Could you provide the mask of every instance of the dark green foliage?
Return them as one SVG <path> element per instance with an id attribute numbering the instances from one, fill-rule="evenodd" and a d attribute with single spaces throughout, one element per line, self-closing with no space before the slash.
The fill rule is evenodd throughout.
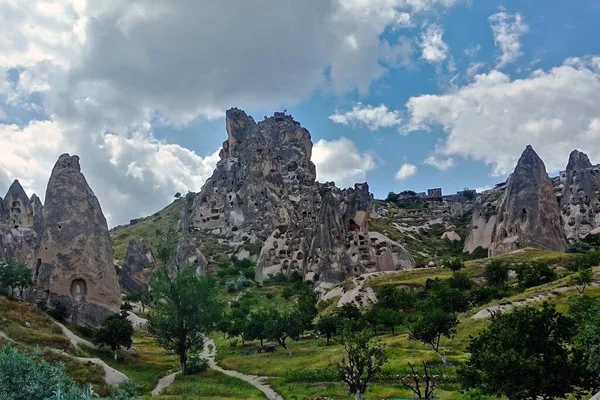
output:
<path id="1" fill-rule="evenodd" d="M 494 259 L 486 264 L 484 272 L 484 276 L 486 280 L 489 285 L 498 285 L 502 284 L 508 280 L 509 268 L 507 263 L 499 259 Z"/>
<path id="2" fill-rule="evenodd" d="M 395 193 L 391 191 L 390 191 L 387 196 L 386 199 L 387 202 L 396 203 L 398 200 L 399 196 L 400 195 Z"/>
<path id="3" fill-rule="evenodd" d="M 228 292 L 231 293 L 237 292 L 242 290 L 250 286 L 251 285 L 251 281 L 245 277 L 241 276 L 236 279 L 233 279 L 226 281 L 224 285 Z"/>
<path id="4" fill-rule="evenodd" d="M 517 274 L 517 277 L 519 288 L 524 289 L 552 282 L 557 279 L 556 272 L 545 263 L 538 261 L 532 261 L 532 262 L 520 264 L 514 268 Z"/>
<path id="5" fill-rule="evenodd" d="M 132 344 L 132 336 L 134 332 L 133 325 L 127 318 L 127 312 L 123 311 L 122 313 L 109 316 L 106 320 L 105 325 L 97 330 L 94 335 L 93 342 L 100 347 L 107 346 L 113 351 L 115 362 L 117 359 L 117 351 L 119 347 L 131 348 Z"/>
<path id="6" fill-rule="evenodd" d="M 410 329 L 410 338 L 431 346 L 436 353 L 446 365 L 446 357 L 440 352 L 440 341 L 442 336 L 452 338 L 456 332 L 456 327 L 459 321 L 457 315 L 438 308 L 428 310 L 424 310 L 420 316 Z"/>
<path id="7" fill-rule="evenodd" d="M 487 258 L 488 256 L 488 249 L 486 249 L 480 246 L 479 246 L 469 255 L 467 255 L 465 256 L 471 259 L 476 259 Z"/>
<path id="8" fill-rule="evenodd" d="M 363 317 L 367 324 L 373 328 L 374 332 L 378 332 L 378 328 L 388 329 L 391 330 L 392 334 L 395 334 L 395 328 L 403 322 L 403 318 L 402 314 L 395 310 L 383 307 L 379 305 L 375 305 L 365 313 Z"/>
<path id="9" fill-rule="evenodd" d="M 326 314 L 320 316 L 315 326 L 316 331 L 321 335 L 325 336 L 327 344 L 329 346 L 331 338 L 339 332 L 342 322 L 339 317 L 335 314 Z"/>
<path id="10" fill-rule="evenodd" d="M 263 341 L 269 337 L 268 326 L 268 322 L 272 315 L 270 311 L 266 309 L 262 309 L 251 312 L 249 316 L 245 322 L 240 321 L 240 325 L 244 327 L 240 331 L 246 335 L 242 339 L 249 340 L 260 340 L 261 346 L 263 346 Z"/>
<path id="11" fill-rule="evenodd" d="M 378 292 L 378 304 L 386 308 L 405 311 L 411 310 L 414 308 L 416 297 L 414 292 L 397 286 L 386 286 Z"/>
<path id="12" fill-rule="evenodd" d="M 449 313 L 463 312 L 468 309 L 469 301 L 468 293 L 462 291 L 462 290 L 454 288 L 450 285 L 451 280 L 442 280 L 438 278 L 433 279 L 427 279 L 425 287 L 425 291 L 420 300 L 418 300 L 416 305 L 418 310 L 422 311 L 426 311 L 434 309 L 439 309 Z"/>
<path id="13" fill-rule="evenodd" d="M 451 259 L 448 259 L 443 262 L 443 268 L 448 269 L 453 272 L 457 272 L 461 270 L 465 267 L 464 263 L 461 259 L 455 258 Z"/>
<path id="14" fill-rule="evenodd" d="M 206 371 L 209 367 L 209 362 L 206 358 L 202 358 L 199 354 L 190 354 L 188 360 L 188 364 L 187 366 L 189 374 L 197 374 Z"/>
<path id="15" fill-rule="evenodd" d="M 177 233 L 175 229 L 171 227 L 164 231 L 157 229 L 156 232 L 157 241 L 156 244 L 156 256 L 159 261 L 161 261 L 163 266 L 167 266 L 174 256 L 175 255 L 177 238 Z"/>
<path id="16" fill-rule="evenodd" d="M 168 272 L 164 269 L 158 269 L 154 271 L 151 287 L 155 302 L 154 307 L 149 316 L 148 331 L 155 336 L 159 344 L 166 349 L 174 351 L 180 358 L 182 373 L 186 375 L 187 356 L 189 351 L 195 351 L 200 352 L 204 346 L 204 336 L 215 330 L 222 314 L 222 307 L 218 299 L 218 287 L 215 278 L 210 276 L 197 276 L 194 269 L 189 268 L 181 271 L 173 278 L 169 277 Z"/>
<path id="17" fill-rule="evenodd" d="M 584 368 L 582 354 L 573 348 L 574 323 L 571 319 L 559 313 L 551 306 L 545 303 L 541 311 L 531 307 L 524 307 L 507 314 L 494 314 L 489 325 L 477 338 L 472 338 L 468 350 L 471 355 L 469 362 L 460 372 L 465 388 L 480 388 L 484 394 L 499 396 L 505 396 L 510 400 L 528 400 L 561 398 L 572 392 L 578 393 L 591 389 L 595 382 Z"/>
<path id="18" fill-rule="evenodd" d="M 583 238 L 582 242 L 588 245 L 592 248 L 596 250 L 600 249 L 600 234 L 588 234 Z"/>
<path id="19" fill-rule="evenodd" d="M 574 244 L 568 248 L 567 252 L 570 253 L 579 253 L 581 254 L 586 253 L 590 251 L 592 247 L 587 243 L 580 241 L 579 241 Z"/>
<path id="20" fill-rule="evenodd" d="M 494 286 L 484 285 L 478 285 L 473 287 L 469 292 L 470 302 L 472 306 L 478 306 L 486 304 L 496 299 L 501 299 L 512 295 L 515 291 L 512 287 L 507 284 L 503 284 Z"/>
<path id="21" fill-rule="evenodd" d="M 577 291 L 582 295 L 583 295 L 586 288 L 589 285 L 593 282 L 593 272 L 591 268 L 589 269 L 583 269 L 575 273 L 574 275 L 570 276 L 567 282 L 568 285 L 575 286 Z"/>
<path id="22" fill-rule="evenodd" d="M 285 300 L 289 300 L 294 294 L 294 291 L 292 287 L 288 286 L 285 286 L 282 292 L 282 296 Z"/>
<path id="23" fill-rule="evenodd" d="M 454 272 L 451 277 L 447 280 L 448 284 L 451 288 L 456 289 L 462 291 L 466 291 L 470 290 L 473 286 L 473 282 L 466 273 L 462 272 Z"/>
<path id="24" fill-rule="evenodd" d="M 584 269 L 595 267 L 600 265 L 600 251 L 596 250 L 588 253 L 576 255 L 574 259 L 567 265 L 567 268 L 572 271 L 578 271 Z"/>
<path id="25" fill-rule="evenodd" d="M 281 312 L 274 310 L 272 310 L 269 314 L 266 326 L 267 335 L 270 339 L 275 341 L 285 349 L 286 349 L 289 355 L 292 354 L 287 344 L 288 339 L 298 340 L 304 329 L 302 319 L 298 312 L 286 310 Z"/>
<path id="26" fill-rule="evenodd" d="M 386 363 L 387 358 L 384 346 L 371 343 L 371 335 L 367 330 L 354 333 L 345 332 L 342 338 L 344 347 L 344 356 L 341 362 L 336 365 L 339 378 L 348 385 L 350 393 L 354 395 L 356 399 L 362 399 L 370 383 L 381 370 L 382 366 Z"/>
<path id="27" fill-rule="evenodd" d="M 33 285 L 32 275 L 28 268 L 23 265 L 17 264 L 12 260 L 10 258 L 5 266 L 0 266 L 0 291 L 6 291 L 6 289 L 19 290 L 19 297 L 22 298 L 25 290 Z"/>
<path id="28" fill-rule="evenodd" d="M 69 316 L 66 306 L 62 303 L 55 300 L 52 304 L 51 308 L 49 309 L 48 313 L 51 317 L 60 322 L 64 322 Z"/>

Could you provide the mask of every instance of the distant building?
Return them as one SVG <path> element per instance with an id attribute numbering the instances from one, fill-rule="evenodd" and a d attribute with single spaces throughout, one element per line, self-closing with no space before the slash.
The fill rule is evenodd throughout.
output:
<path id="1" fill-rule="evenodd" d="M 427 197 L 430 198 L 442 198 L 442 189 L 440 188 L 433 188 L 427 190 Z"/>
<path id="2" fill-rule="evenodd" d="M 507 182 L 503 182 L 495 185 L 495 187 L 490 191 L 493 193 L 499 192 L 503 192 L 505 191 L 507 186 Z"/>

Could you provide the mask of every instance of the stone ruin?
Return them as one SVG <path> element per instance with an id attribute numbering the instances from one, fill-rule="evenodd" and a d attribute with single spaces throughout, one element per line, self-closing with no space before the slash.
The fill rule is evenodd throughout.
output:
<path id="1" fill-rule="evenodd" d="M 62 154 L 54 167 L 48 184 L 44 206 L 35 194 L 28 198 L 18 181 L 13 183 L 1 203 L 0 214 L 0 241 L 3 253 L 29 268 L 34 278 L 35 286 L 28 295 L 29 300 L 45 302 L 51 307 L 58 302 L 66 306 L 72 322 L 82 325 L 100 326 L 108 315 L 119 311 L 121 300 L 117 275 L 113 263 L 113 254 L 106 220 L 96 197 L 80 171 L 79 157 Z"/>
<path id="2" fill-rule="evenodd" d="M 310 133 L 289 115 L 278 113 L 257 123 L 241 109 L 233 108 L 226 112 L 226 126 L 228 138 L 223 144 L 218 164 L 213 174 L 182 212 L 181 225 L 183 231 L 204 230 L 227 238 L 232 243 L 262 243 L 262 249 L 257 263 L 256 278 L 261 281 L 271 274 L 299 272 L 306 280 L 339 281 L 350 275 L 373 271 L 389 270 L 414 267 L 414 260 L 403 247 L 384 236 L 369 232 L 368 226 L 373 200 L 366 183 L 356 184 L 354 188 L 341 190 L 332 182 L 323 184 L 316 182 L 316 169 L 311 160 L 312 144 Z"/>

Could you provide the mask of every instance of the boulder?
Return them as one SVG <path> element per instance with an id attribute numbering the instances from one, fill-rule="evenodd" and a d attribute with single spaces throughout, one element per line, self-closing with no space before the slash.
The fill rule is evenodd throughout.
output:
<path id="1" fill-rule="evenodd" d="M 125 259 L 125 263 L 119 274 L 120 285 L 123 292 L 128 293 L 139 291 L 148 286 L 151 280 L 153 271 L 156 266 L 155 258 L 151 249 L 142 238 L 140 241 L 132 239 L 128 245 Z"/>
<path id="2" fill-rule="evenodd" d="M 463 239 L 454 231 L 447 231 L 443 233 L 441 237 L 442 240 L 446 239 L 450 241 L 451 242 L 456 241 L 460 241 Z"/>
<path id="3" fill-rule="evenodd" d="M 53 302 L 60 302 L 66 306 L 72 322 L 82 325 L 100 326 L 107 316 L 119 311 L 121 300 L 118 277 L 113 264 L 113 253 L 106 220 L 103 214 L 98 200 L 81 172 L 78 156 L 63 154 L 59 158 L 53 169 L 48 183 L 43 210 L 43 225 L 38 254 L 39 271 L 38 276 L 38 291 L 42 299 L 47 299 L 52 307 Z"/>
<path id="4" fill-rule="evenodd" d="M 531 246 L 545 248 L 558 251 L 566 251 L 568 244 L 563 228 L 563 224 L 559 207 L 554 192 L 553 186 L 547 174 L 545 165 L 531 146 L 527 146 L 521 156 L 513 173 L 508 179 L 506 191 L 500 206 L 489 250 L 489 256 L 495 256 L 511 252 L 521 248 Z"/>

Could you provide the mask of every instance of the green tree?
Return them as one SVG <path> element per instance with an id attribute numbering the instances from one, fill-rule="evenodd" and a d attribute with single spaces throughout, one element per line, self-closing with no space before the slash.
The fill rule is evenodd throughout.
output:
<path id="1" fill-rule="evenodd" d="M 390 191 L 387 196 L 386 199 L 387 202 L 395 203 L 398 201 L 399 195 L 400 194 L 397 194 L 392 191 Z"/>
<path id="2" fill-rule="evenodd" d="M 590 233 L 584 237 L 582 241 L 587 244 L 591 247 L 597 250 L 600 248 L 600 233 L 594 234 Z"/>
<path id="3" fill-rule="evenodd" d="M 161 229 L 156 229 L 157 241 L 156 246 L 156 255 L 158 260 L 162 263 L 163 267 L 168 266 L 169 262 L 172 260 L 175 255 L 176 251 L 177 233 L 174 228 L 170 227 L 165 231 L 159 230 Z"/>
<path id="4" fill-rule="evenodd" d="M 489 285 L 497 286 L 502 284 L 508 280 L 509 268 L 507 264 L 503 261 L 499 259 L 494 259 L 486 264 L 484 271 L 484 277 Z"/>
<path id="5" fill-rule="evenodd" d="M 222 314 L 222 306 L 218 299 L 219 294 L 217 280 L 211 276 L 198 276 L 193 268 L 183 269 L 172 279 L 165 268 L 155 270 L 151 286 L 154 299 L 154 307 L 149 315 L 148 330 L 165 349 L 174 351 L 179 357 L 182 373 L 187 374 L 187 358 L 190 351 L 201 352 L 204 346 L 205 336 L 215 329 Z"/>
<path id="6" fill-rule="evenodd" d="M 576 319 L 578 323 L 578 331 L 576 337 L 576 342 L 579 348 L 584 352 L 586 359 L 586 364 L 589 371 L 600 376 L 600 300 L 583 295 L 570 304 L 570 312 L 576 315 Z"/>
<path id="7" fill-rule="evenodd" d="M 383 328 L 391 330 L 392 334 L 395 334 L 395 328 L 400 325 L 403 321 L 403 317 L 401 313 L 395 310 L 378 306 L 375 306 L 370 309 L 375 311 L 374 312 L 375 323 Z"/>
<path id="8" fill-rule="evenodd" d="M 287 286 L 283 288 L 282 293 L 282 297 L 287 301 L 294 295 L 294 291 L 292 287 L 291 286 Z"/>
<path id="9" fill-rule="evenodd" d="M 538 261 L 532 261 L 532 262 L 520 264 L 515 269 L 519 286 L 522 289 L 542 285 L 556 280 L 557 276 L 555 271 L 549 267 L 547 263 Z"/>
<path id="10" fill-rule="evenodd" d="M 340 328 L 341 324 L 340 318 L 335 314 L 325 314 L 320 316 L 315 326 L 316 330 L 322 335 L 326 337 L 326 344 L 329 345 L 332 337 L 338 333 Z"/>
<path id="11" fill-rule="evenodd" d="M 6 265 L 0 269 L 0 288 L 9 289 L 17 289 L 19 292 L 19 297 L 22 299 L 25 290 L 33 285 L 33 281 L 31 272 L 26 266 L 14 263 L 15 262 L 9 259 L 7 265 Z"/>
<path id="12" fill-rule="evenodd" d="M 344 356 L 341 362 L 337 364 L 336 369 L 340 379 L 348 385 L 350 393 L 354 396 L 356 400 L 362 400 L 370 383 L 376 375 L 380 372 L 382 367 L 387 362 L 387 357 L 384 346 L 371 343 L 371 335 L 368 331 L 364 330 L 356 333 L 346 331 L 343 336 Z"/>
<path id="13" fill-rule="evenodd" d="M 267 321 L 267 333 L 269 338 L 275 341 L 287 351 L 289 355 L 292 355 L 291 351 L 288 346 L 287 340 L 289 339 L 298 340 L 303 331 L 303 328 L 301 318 L 297 311 L 290 311 L 288 310 L 281 312 L 274 310 L 270 313 L 270 317 Z"/>
<path id="14" fill-rule="evenodd" d="M 585 290 L 593 281 L 593 273 L 592 269 L 588 268 L 589 269 L 583 269 L 574 274 L 575 275 L 570 276 L 567 282 L 568 285 L 575 286 L 576 290 L 578 291 L 580 295 L 583 295 Z"/>
<path id="15" fill-rule="evenodd" d="M 524 307 L 507 314 L 492 314 L 490 326 L 475 338 L 471 338 L 468 351 L 472 355 L 467 365 L 461 369 L 460 374 L 465 388 L 480 388 L 483 393 L 500 397 L 505 396 L 510 400 L 527 400 L 563 398 L 569 393 L 579 394 L 590 389 L 595 382 L 586 371 L 581 354 L 574 349 L 573 342 L 574 325 L 571 319 L 559 313 L 545 302 L 541 310 L 530 307 Z"/>
<path id="16" fill-rule="evenodd" d="M 443 364 L 447 364 L 447 359 L 440 349 L 440 341 L 442 337 L 452 338 L 456 332 L 456 327 L 459 322 L 456 314 L 445 311 L 439 308 L 432 308 L 424 311 L 414 324 L 410 327 L 410 339 L 420 341 L 426 345 L 430 345 L 435 352 L 441 359 Z"/>
<path id="17" fill-rule="evenodd" d="M 98 329 L 94 335 L 93 342 L 100 347 L 107 346 L 113 351 L 114 359 L 117 362 L 117 354 L 119 347 L 131 348 L 132 344 L 132 336 L 134 332 L 133 325 L 127 318 L 127 312 L 125 311 L 119 314 L 113 314 L 106 318 L 105 326 Z"/>
<path id="18" fill-rule="evenodd" d="M 465 268 L 464 262 L 461 259 L 455 258 L 452 259 L 449 259 L 445 260 L 443 264 L 443 268 L 447 269 L 453 272 L 457 272 Z"/>
<path id="19" fill-rule="evenodd" d="M 408 311 L 413 309 L 415 305 L 415 296 L 413 291 L 403 288 L 395 286 L 385 286 L 378 294 L 378 304 L 386 308 L 397 310 Z"/>
<path id="20" fill-rule="evenodd" d="M 268 322 L 271 317 L 271 313 L 270 310 L 264 309 L 259 309 L 251 312 L 245 326 L 245 334 L 247 340 L 260 340 L 260 345 L 263 346 L 263 341 L 268 338 Z"/>

